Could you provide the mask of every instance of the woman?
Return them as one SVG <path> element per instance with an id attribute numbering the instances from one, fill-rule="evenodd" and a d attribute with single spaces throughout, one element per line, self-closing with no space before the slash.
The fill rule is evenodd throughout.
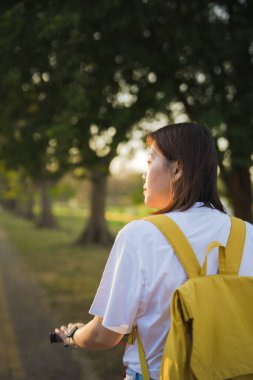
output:
<path id="1" fill-rule="evenodd" d="M 163 350 L 170 323 L 170 303 L 173 292 L 187 280 L 187 276 L 172 248 L 158 229 L 148 221 L 136 220 L 126 225 L 118 234 L 106 265 L 100 285 L 90 310 L 91 314 L 96 317 L 86 325 L 79 324 L 70 324 L 54 331 L 68 344 L 92 350 L 111 348 L 119 343 L 125 334 L 131 333 L 133 326 L 137 325 L 144 347 L 151 379 L 158 380 Z M 191 244 L 199 262 L 202 266 L 206 247 L 212 241 L 217 240 L 226 245 L 230 229 L 230 218 L 219 199 L 217 191 L 217 156 L 213 139 L 208 128 L 194 123 L 183 123 L 166 126 L 149 135 L 147 139 L 149 150 L 146 173 L 143 177 L 145 203 L 148 207 L 160 209 L 157 213 L 165 213 L 179 225 Z M 124 356 L 124 363 L 127 368 L 125 379 L 142 379 L 141 370 L 136 342 L 127 346 Z M 243 258 L 240 269 L 240 274 L 253 275 L 253 230 L 253 226 L 247 223 L 247 234 Z M 217 250 L 212 251 L 208 258 L 207 274 L 217 274 L 218 264 Z M 79 326 L 73 337 L 68 338 L 67 334 L 75 325 Z"/>

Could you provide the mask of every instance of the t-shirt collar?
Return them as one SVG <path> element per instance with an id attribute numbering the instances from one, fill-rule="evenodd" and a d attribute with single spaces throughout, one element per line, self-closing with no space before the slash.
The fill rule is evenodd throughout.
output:
<path id="1" fill-rule="evenodd" d="M 191 208 L 198 208 L 202 206 L 204 206 L 204 202 L 196 202 L 196 204 L 195 202 Z"/>

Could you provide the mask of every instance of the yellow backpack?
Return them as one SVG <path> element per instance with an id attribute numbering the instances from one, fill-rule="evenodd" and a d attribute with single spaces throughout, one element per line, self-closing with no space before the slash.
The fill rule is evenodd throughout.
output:
<path id="1" fill-rule="evenodd" d="M 253 379 L 253 277 L 238 276 L 244 245 L 246 233 L 246 225 L 242 220 L 232 217 L 230 233 L 226 248 L 216 241 L 211 243 L 207 248 L 202 269 L 200 266 L 190 244 L 181 230 L 173 220 L 164 215 L 143 218 L 155 225 L 164 235 L 171 245 L 188 275 L 189 279 L 174 292 L 171 303 L 171 324 L 164 350 L 160 374 L 160 380 L 222 380 L 227 379 L 246 380 Z M 214 247 L 219 247 L 219 274 L 206 276 L 207 255 Z M 143 346 L 136 326 L 136 331 L 131 335 L 136 334 L 142 371 L 144 380 L 150 380 Z"/>

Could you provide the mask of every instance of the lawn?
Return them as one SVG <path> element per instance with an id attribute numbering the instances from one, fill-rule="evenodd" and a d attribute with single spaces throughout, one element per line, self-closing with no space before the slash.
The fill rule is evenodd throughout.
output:
<path id="1" fill-rule="evenodd" d="M 32 222 L 20 218 L 1 210 L 0 223 L 8 234 L 9 238 L 25 260 L 26 264 L 34 276 L 36 280 L 43 288 L 55 313 L 62 319 L 62 323 L 73 321 L 87 322 L 90 318 L 88 311 L 99 283 L 110 249 L 96 246 L 79 247 L 73 244 L 85 223 L 84 212 L 56 206 L 55 211 L 59 224 L 59 230 L 38 230 Z M 123 378 L 123 370 L 122 361 L 123 347 L 119 346 L 109 351 L 87 352 L 100 376 L 106 380 Z M 128 222 L 147 213 L 141 208 L 136 210 L 136 217 L 134 218 L 134 210 L 110 209 L 106 215 L 111 230 L 114 235 Z"/>

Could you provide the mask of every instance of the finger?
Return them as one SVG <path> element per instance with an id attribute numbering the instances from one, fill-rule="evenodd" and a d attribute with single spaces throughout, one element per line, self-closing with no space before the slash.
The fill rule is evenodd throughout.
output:
<path id="1" fill-rule="evenodd" d="M 63 324 L 60 328 L 61 331 L 65 333 L 67 331 L 67 327 L 64 325 Z"/>
<path id="2" fill-rule="evenodd" d="M 60 338 L 64 341 L 65 341 L 67 337 L 65 333 L 60 330 L 59 328 L 55 328 L 55 333 L 60 336 Z"/>

